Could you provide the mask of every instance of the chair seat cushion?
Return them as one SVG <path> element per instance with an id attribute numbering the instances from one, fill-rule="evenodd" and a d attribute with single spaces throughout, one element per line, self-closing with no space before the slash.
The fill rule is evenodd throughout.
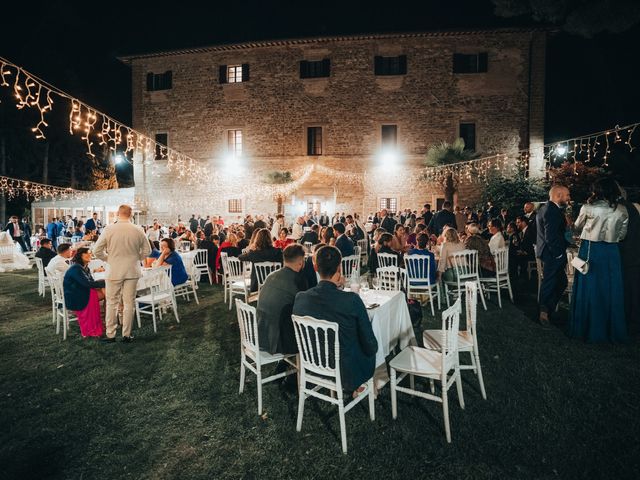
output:
<path id="1" fill-rule="evenodd" d="M 424 348 L 441 351 L 443 340 L 443 335 L 441 330 L 423 330 L 423 340 Z M 458 351 L 467 350 L 471 350 L 473 347 L 473 338 L 470 332 L 465 330 L 458 333 Z"/>
<path id="2" fill-rule="evenodd" d="M 152 296 L 151 294 L 147 294 L 142 296 L 136 297 L 136 302 L 139 303 L 150 303 L 152 302 Z M 171 297 L 170 293 L 160 293 L 162 294 L 157 294 L 153 296 L 153 299 L 156 301 L 168 300 L 172 298 Z"/>
<path id="3" fill-rule="evenodd" d="M 390 367 L 399 371 L 424 376 L 439 376 L 441 371 L 441 353 L 436 351 L 414 346 L 409 346 L 390 361 Z"/>

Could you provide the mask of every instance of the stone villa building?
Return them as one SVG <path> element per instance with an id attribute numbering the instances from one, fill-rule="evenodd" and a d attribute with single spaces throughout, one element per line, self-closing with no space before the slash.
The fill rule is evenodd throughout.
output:
<path id="1" fill-rule="evenodd" d="M 369 213 L 380 208 L 418 208 L 427 201 L 435 205 L 442 201 L 442 187 L 420 182 L 427 148 L 436 143 L 463 137 L 467 146 L 484 155 L 515 152 L 528 148 L 531 153 L 530 173 L 542 172 L 546 30 L 528 28 L 343 36 L 252 42 L 125 56 L 119 59 L 132 68 L 133 128 L 210 167 L 214 177 L 210 185 L 189 185 L 168 167 L 160 151 L 152 158 L 134 155 L 134 202 L 144 222 L 153 217 L 175 221 L 178 214 L 187 219 L 191 213 L 221 215 L 230 221 L 248 213 L 270 213 L 281 211 L 294 216 L 308 210 Z M 289 172 L 297 182 L 294 190 L 275 195 L 267 177 Z M 460 186 L 457 196 L 459 205 L 477 201 L 477 189 Z M 309 174 L 310 164 L 317 167 Z"/>

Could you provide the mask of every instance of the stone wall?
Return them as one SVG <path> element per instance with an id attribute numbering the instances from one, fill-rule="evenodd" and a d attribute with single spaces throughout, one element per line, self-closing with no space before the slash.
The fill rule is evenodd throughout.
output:
<path id="1" fill-rule="evenodd" d="M 133 127 L 153 137 L 157 133 L 168 133 L 169 146 L 210 166 L 216 177 L 216 187 L 200 189 L 177 179 L 177 175 L 166 168 L 166 161 L 135 157 L 136 196 L 144 199 L 151 215 L 221 214 L 229 218 L 227 207 L 229 198 L 242 198 L 244 213 L 275 212 L 276 200 L 259 188 L 267 171 L 299 171 L 314 162 L 339 170 L 363 173 L 363 184 L 342 183 L 339 178 L 316 175 L 299 190 L 283 201 L 293 215 L 302 202 L 320 201 L 329 210 L 368 212 L 378 208 L 380 196 L 397 198 L 399 208 L 416 208 L 443 196 L 441 187 L 420 183 L 420 169 L 428 147 L 441 140 L 452 141 L 458 136 L 459 122 L 475 122 L 477 150 L 483 154 L 512 153 L 530 145 L 530 124 L 538 135 L 543 126 L 545 32 L 510 30 L 506 31 L 359 37 L 315 39 L 205 48 L 182 52 L 124 58 L 132 67 L 133 97 Z M 398 161 L 393 165 L 382 165 L 378 160 L 381 124 L 398 124 Z M 488 73 L 452 74 L 452 53 L 473 53 L 488 52 Z M 374 76 L 374 55 L 389 56 L 407 54 L 407 75 Z M 319 79 L 300 79 L 298 61 L 331 58 L 331 76 Z M 219 65 L 250 64 L 250 81 L 237 84 L 219 84 Z M 226 130 L 238 128 L 243 132 L 243 159 L 225 160 Z M 306 157 L 306 127 L 323 126 L 323 156 Z M 145 86 L 147 72 L 159 73 L 173 71 L 173 89 L 147 93 Z M 475 190 L 460 186 L 459 204 L 474 203 Z"/>

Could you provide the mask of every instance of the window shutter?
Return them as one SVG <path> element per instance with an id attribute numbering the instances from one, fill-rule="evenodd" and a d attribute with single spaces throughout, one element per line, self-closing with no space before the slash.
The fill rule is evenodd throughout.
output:
<path id="1" fill-rule="evenodd" d="M 172 71 L 166 71 L 164 77 L 164 85 L 165 89 L 171 89 L 172 87 Z"/>
<path id="2" fill-rule="evenodd" d="M 322 60 L 322 68 L 323 76 L 328 77 L 330 76 L 330 59 L 328 58 Z"/>
<path id="3" fill-rule="evenodd" d="M 223 84 L 227 83 L 227 65 L 220 65 L 219 68 L 219 83 Z"/>
<path id="4" fill-rule="evenodd" d="M 153 83 L 154 75 L 152 72 L 148 72 L 146 78 L 146 87 L 147 91 L 153 91 Z"/>
<path id="5" fill-rule="evenodd" d="M 249 70 L 249 64 L 242 64 L 242 82 L 246 82 L 249 81 L 250 77 Z"/>
<path id="6" fill-rule="evenodd" d="M 407 57 L 406 55 L 402 55 L 400 56 L 399 57 L 399 74 L 403 75 L 407 73 Z"/>
<path id="7" fill-rule="evenodd" d="M 487 72 L 488 70 L 488 54 L 486 52 L 478 54 L 478 72 Z"/>
<path id="8" fill-rule="evenodd" d="M 464 70 L 464 55 L 460 54 L 454 54 L 453 57 L 453 73 L 462 73 Z"/>
<path id="9" fill-rule="evenodd" d="M 382 74 L 383 66 L 383 57 L 381 56 L 375 56 L 374 59 L 374 74 L 376 75 L 380 75 Z"/>
<path id="10" fill-rule="evenodd" d="M 308 61 L 304 60 L 302 60 L 299 67 L 300 71 L 300 78 L 305 79 L 303 78 L 308 78 Z"/>

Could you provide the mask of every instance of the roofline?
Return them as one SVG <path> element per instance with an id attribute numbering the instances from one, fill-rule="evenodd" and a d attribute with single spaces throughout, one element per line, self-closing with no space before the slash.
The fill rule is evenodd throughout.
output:
<path id="1" fill-rule="evenodd" d="M 534 32 L 554 32 L 553 27 L 516 27 L 485 29 L 442 30 L 438 31 L 376 34 L 341 35 L 329 36 L 309 37 L 275 40 L 251 41 L 236 43 L 221 44 L 172 50 L 117 56 L 116 58 L 126 64 L 131 64 L 133 60 L 210 52 L 221 52 L 265 47 L 282 46 L 290 46 L 325 43 L 330 42 L 412 38 L 441 37 L 464 35 L 472 35 L 492 33 L 499 34 Z"/>

